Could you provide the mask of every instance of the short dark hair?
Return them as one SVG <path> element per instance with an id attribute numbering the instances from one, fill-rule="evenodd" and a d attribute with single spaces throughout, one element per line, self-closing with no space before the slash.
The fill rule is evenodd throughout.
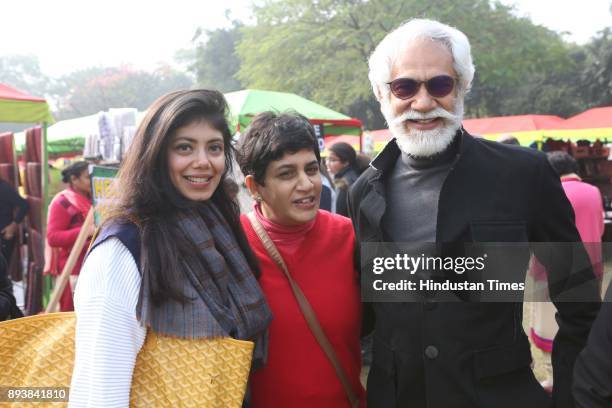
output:
<path id="1" fill-rule="evenodd" d="M 313 127 L 306 117 L 296 112 L 277 113 L 269 111 L 257 114 L 242 136 L 237 149 L 237 160 L 244 175 L 252 175 L 258 184 L 263 185 L 267 168 L 271 162 L 278 160 L 286 153 L 292 154 L 304 149 L 313 151 L 319 163 L 320 161 L 320 153 L 317 139 Z"/>
<path id="2" fill-rule="evenodd" d="M 78 161 L 66 167 L 61 173 L 62 177 L 62 182 L 66 183 L 70 183 L 72 176 L 76 177 L 76 178 L 80 177 L 83 172 L 88 169 L 89 164 L 85 161 Z"/>
<path id="3" fill-rule="evenodd" d="M 547 157 L 549 162 L 559 177 L 560 176 L 572 173 L 578 173 L 578 166 L 576 160 L 572 156 L 565 152 L 561 151 L 555 151 L 547 154 Z"/>
<path id="4" fill-rule="evenodd" d="M 343 142 L 338 142 L 329 147 L 328 150 L 332 152 L 344 163 L 348 163 L 349 166 L 354 167 L 357 155 L 355 150 L 350 144 Z"/>

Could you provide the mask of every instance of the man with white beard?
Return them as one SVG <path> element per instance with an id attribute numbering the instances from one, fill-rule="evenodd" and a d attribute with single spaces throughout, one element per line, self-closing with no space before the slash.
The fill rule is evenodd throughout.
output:
<path id="1" fill-rule="evenodd" d="M 418 19 L 409 21 L 387 35 L 376 48 L 369 61 L 371 84 L 394 138 L 372 162 L 370 167 L 354 184 L 349 195 L 349 209 L 358 239 L 362 244 L 386 242 L 456 244 L 479 242 L 580 242 L 571 207 L 552 168 L 542 153 L 472 137 L 461 126 L 464 98 L 470 87 L 474 73 L 469 41 L 461 31 L 435 21 Z M 549 406 L 550 398 L 532 374 L 529 342 L 522 328 L 522 303 L 500 303 L 441 302 L 436 293 L 421 302 L 378 302 L 365 304 L 365 329 L 374 329 L 373 360 L 367 386 L 369 407 L 446 408 L 490 407 L 503 408 L 539 408 Z M 584 345 L 600 304 L 591 268 L 587 267 L 580 281 L 575 280 L 563 261 L 548 271 L 550 279 L 562 283 L 551 290 L 551 299 L 559 299 L 559 288 L 580 287 L 582 303 L 556 302 L 560 331 L 555 339 L 553 361 L 555 386 L 552 398 L 555 407 L 573 407 L 571 387 L 573 361 Z M 528 261 L 528 257 L 519 261 L 523 275 Z"/>

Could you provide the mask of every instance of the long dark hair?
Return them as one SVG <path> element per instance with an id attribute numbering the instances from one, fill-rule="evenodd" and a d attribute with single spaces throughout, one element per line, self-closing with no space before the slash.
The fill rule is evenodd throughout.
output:
<path id="1" fill-rule="evenodd" d="M 187 199 L 176 189 L 169 176 L 167 151 L 175 130 L 201 120 L 223 134 L 225 154 L 225 169 L 222 180 L 232 172 L 232 161 L 234 150 L 231 143 L 232 137 L 227 120 L 228 110 L 227 104 L 221 92 L 210 90 L 189 90 L 174 92 L 161 97 L 152 104 L 137 130 L 127 155 L 118 174 L 116 203 L 109 213 L 107 221 L 125 222 L 125 218 L 139 226 L 141 241 L 141 268 L 151 276 L 151 298 L 157 305 L 170 298 L 182 301 L 186 300 L 176 286 L 180 285 L 180 259 L 190 256 L 189 252 L 194 250 L 193 246 L 177 228 L 172 221 L 172 215 L 179 211 L 198 207 L 201 203 Z M 221 183 L 210 198 L 228 223 L 253 272 L 259 277 L 260 270 L 256 259 L 249 246 L 240 222 L 240 211 L 237 202 L 231 199 Z"/>

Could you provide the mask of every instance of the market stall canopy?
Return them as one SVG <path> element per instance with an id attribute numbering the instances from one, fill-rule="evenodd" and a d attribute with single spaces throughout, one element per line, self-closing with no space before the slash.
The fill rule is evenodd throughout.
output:
<path id="1" fill-rule="evenodd" d="M 81 151 L 82 152 L 84 145 L 86 135 L 97 131 L 98 121 L 98 114 L 60 121 L 47 128 L 47 149 L 50 154 L 62 154 Z M 15 144 L 18 151 L 22 150 L 25 144 L 25 132 L 15 134 Z"/>
<path id="2" fill-rule="evenodd" d="M 30 95 L 4 84 L 0 83 L 0 122 L 23 123 L 53 123 L 54 121 L 47 103 L 44 99 Z"/>
<path id="3" fill-rule="evenodd" d="M 569 118 L 565 121 L 553 131 L 548 132 L 552 138 L 576 141 L 580 139 L 594 141 L 598 139 L 602 141 L 606 139 L 612 140 L 612 107 L 599 107 L 591 109 Z"/>
<path id="4" fill-rule="evenodd" d="M 511 134 L 517 138 L 522 145 L 529 145 L 533 143 L 542 141 L 550 135 L 549 130 L 558 129 L 566 120 L 558 116 L 550 115 L 514 115 L 509 116 L 469 119 L 464 119 L 462 123 L 465 129 L 471 134 L 481 136 L 490 140 L 496 140 L 501 136 L 507 134 Z"/>
<path id="5" fill-rule="evenodd" d="M 313 125 L 322 124 L 324 136 L 345 134 L 359 136 L 362 132 L 362 121 L 352 118 L 292 93 L 287 93 L 249 89 L 224 94 L 230 107 L 232 118 L 232 126 L 234 130 L 240 131 L 246 128 L 254 116 L 262 112 L 270 110 L 280 112 L 294 110 L 308 118 Z"/>

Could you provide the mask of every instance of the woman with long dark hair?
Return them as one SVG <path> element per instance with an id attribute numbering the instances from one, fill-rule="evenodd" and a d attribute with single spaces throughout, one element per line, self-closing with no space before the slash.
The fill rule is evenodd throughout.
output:
<path id="1" fill-rule="evenodd" d="M 62 182 L 68 186 L 54 197 L 49 206 L 47 232 L 47 244 L 52 247 L 56 261 L 52 261 L 52 264 L 57 265 L 57 269 L 51 273 L 60 274 L 66 263 L 92 205 L 90 189 L 90 179 L 87 161 L 78 161 L 65 168 L 62 172 Z M 69 284 L 64 290 L 60 299 L 60 311 L 70 311 L 74 309 L 72 296 L 88 245 L 88 242 L 84 247 L 71 273 Z M 92 228 L 89 235 L 94 233 Z"/>
<path id="2" fill-rule="evenodd" d="M 127 406 L 136 357 L 143 344 L 147 328 L 159 335 L 192 339 L 223 337 L 255 341 L 254 364 L 262 363 L 265 347 L 263 336 L 272 315 L 256 280 L 259 269 L 240 224 L 238 207 L 222 187 L 222 181 L 231 171 L 232 156 L 231 135 L 227 120 L 228 109 L 222 94 L 211 89 L 173 92 L 154 101 L 138 129 L 116 181 L 117 197 L 102 228 L 85 262 L 75 297 L 77 320 L 75 365 L 70 394 L 71 406 Z"/>

